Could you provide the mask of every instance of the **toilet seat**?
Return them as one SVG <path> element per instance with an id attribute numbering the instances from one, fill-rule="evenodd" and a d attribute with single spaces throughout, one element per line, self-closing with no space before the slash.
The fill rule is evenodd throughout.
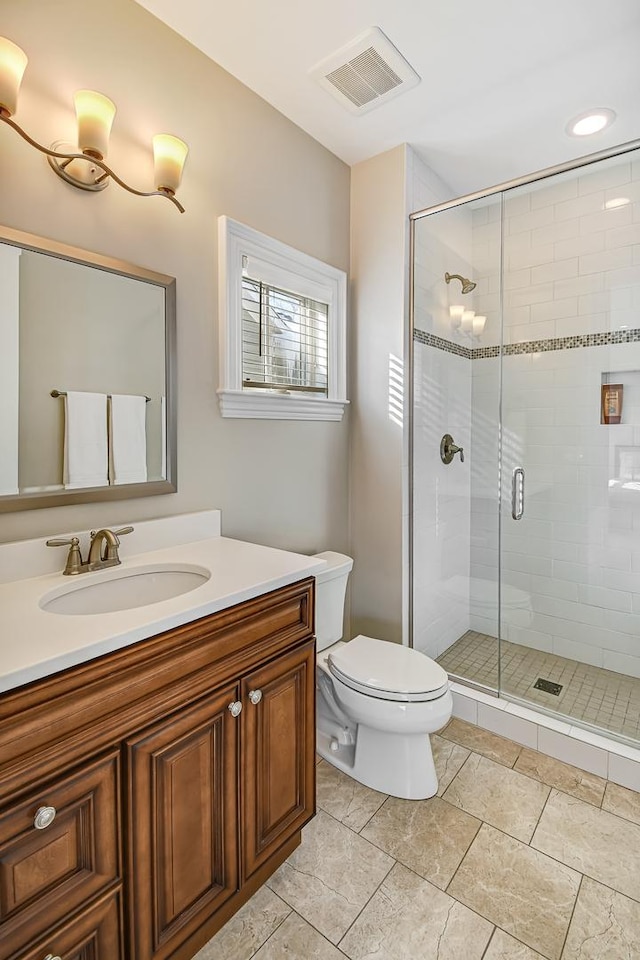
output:
<path id="1" fill-rule="evenodd" d="M 417 650 L 385 641 L 359 635 L 349 643 L 340 646 L 338 650 L 329 654 L 327 661 L 329 670 L 334 677 L 352 689 L 371 697 L 398 702 L 423 702 L 436 699 L 446 693 L 448 688 L 448 677 L 442 667 Z"/>

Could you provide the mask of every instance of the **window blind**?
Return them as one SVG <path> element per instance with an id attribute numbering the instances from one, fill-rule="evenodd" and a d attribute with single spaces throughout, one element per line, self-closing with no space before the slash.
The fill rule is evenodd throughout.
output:
<path id="1" fill-rule="evenodd" d="M 244 388 L 257 388 L 284 391 L 300 391 L 328 396 L 328 304 L 295 293 L 247 276 L 242 277 L 242 376 Z"/>

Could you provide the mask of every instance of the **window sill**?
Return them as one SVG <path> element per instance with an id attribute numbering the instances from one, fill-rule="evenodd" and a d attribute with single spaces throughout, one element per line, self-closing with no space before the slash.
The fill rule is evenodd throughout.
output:
<path id="1" fill-rule="evenodd" d="M 330 421 L 341 421 L 349 401 L 271 393 L 228 390 L 220 389 L 218 393 L 221 417 L 230 418 L 301 420 Z"/>

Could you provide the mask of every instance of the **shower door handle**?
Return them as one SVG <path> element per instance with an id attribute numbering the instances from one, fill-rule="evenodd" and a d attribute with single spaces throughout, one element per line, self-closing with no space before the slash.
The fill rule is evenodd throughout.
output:
<path id="1" fill-rule="evenodd" d="M 524 514 L 525 490 L 525 473 L 523 467 L 519 467 L 513 470 L 512 479 L 512 518 L 515 520 L 521 520 Z"/>

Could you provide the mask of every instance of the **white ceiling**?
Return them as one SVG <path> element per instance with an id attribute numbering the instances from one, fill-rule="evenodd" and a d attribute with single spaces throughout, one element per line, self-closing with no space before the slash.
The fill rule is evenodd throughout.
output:
<path id="1" fill-rule="evenodd" d="M 640 137 L 640 0 L 443 0 L 439 5 L 429 0 L 183 0 L 137 0 L 144 6 L 350 165 L 407 141 L 450 186 L 456 196 Z M 311 68 L 372 25 L 379 26 L 419 74 L 421 84 L 363 116 L 353 116 L 308 76 Z M 613 107 L 618 117 L 610 129 L 589 138 L 575 139 L 564 133 L 567 120 L 591 107 Z"/>

